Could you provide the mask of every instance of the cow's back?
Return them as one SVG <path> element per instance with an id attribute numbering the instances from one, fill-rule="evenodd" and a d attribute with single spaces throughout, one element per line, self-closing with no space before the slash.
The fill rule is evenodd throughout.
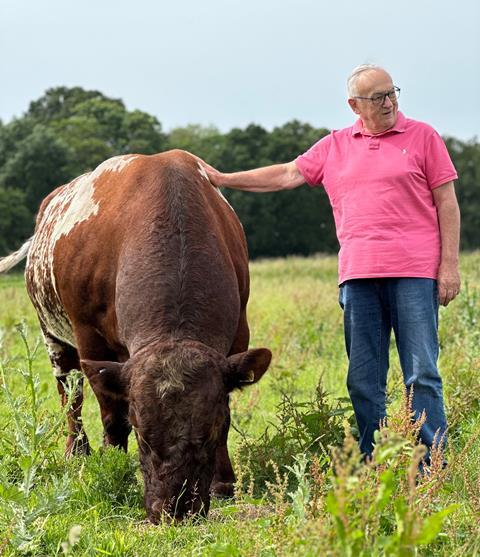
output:
<path id="1" fill-rule="evenodd" d="M 247 255 L 243 231 L 232 209 L 216 189 L 212 187 L 195 158 L 180 150 L 157 155 L 116 157 L 104 163 L 92 173 L 83 176 L 53 193 L 42 209 L 27 266 L 29 290 L 44 327 L 56 337 L 72 344 L 76 341 L 70 328 L 91 327 L 98 331 L 112 348 L 135 350 L 159 336 L 195 338 L 223 351 L 227 350 L 235 331 L 239 313 L 248 296 Z"/>

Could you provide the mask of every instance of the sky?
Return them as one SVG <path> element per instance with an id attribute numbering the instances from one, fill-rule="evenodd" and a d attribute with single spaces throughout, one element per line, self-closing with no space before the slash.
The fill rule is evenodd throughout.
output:
<path id="1" fill-rule="evenodd" d="M 351 125 L 355 118 L 346 102 L 346 80 L 353 67 L 363 63 L 376 63 L 389 71 L 395 84 L 401 88 L 400 109 L 409 117 L 428 122 L 442 134 L 465 140 L 480 136 L 480 0 L 257 0 L 181 0 L 166 2 L 162 0 L 0 0 L 0 118 L 4 123 L 23 114 L 31 101 L 41 97 L 48 88 L 59 86 L 81 86 L 124 101 L 129 110 L 139 109 L 156 116 L 165 131 L 190 124 L 213 125 L 224 131 L 254 123 L 269 129 L 295 119 L 320 127 L 336 129 Z"/>

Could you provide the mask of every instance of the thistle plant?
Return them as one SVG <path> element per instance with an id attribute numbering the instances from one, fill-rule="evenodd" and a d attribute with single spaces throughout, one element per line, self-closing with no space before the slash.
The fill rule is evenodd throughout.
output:
<path id="1" fill-rule="evenodd" d="M 19 324 L 16 328 L 21 339 L 23 354 L 19 366 L 16 360 L 0 362 L 1 394 L 9 412 L 10 420 L 3 428 L 1 439 L 0 496 L 0 547 L 10 544 L 20 551 L 32 551 L 33 547 L 38 541 L 43 517 L 56 510 L 62 505 L 67 496 L 67 486 L 66 477 L 60 478 L 53 476 L 47 489 L 37 486 L 37 481 L 46 465 L 55 460 L 58 453 L 59 437 L 63 435 L 63 426 L 67 412 L 72 402 L 79 379 L 78 375 L 71 374 L 67 386 L 67 404 L 54 415 L 44 409 L 46 397 L 41 393 L 39 376 L 34 373 L 34 364 L 39 346 L 38 340 L 32 348 L 28 339 L 28 334 L 25 324 Z M 9 385 L 8 377 L 10 373 L 17 374 L 24 383 L 24 396 L 15 396 Z"/>

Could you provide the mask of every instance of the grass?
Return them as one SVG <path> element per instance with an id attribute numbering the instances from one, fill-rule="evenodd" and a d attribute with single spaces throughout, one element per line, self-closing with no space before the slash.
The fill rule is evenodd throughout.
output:
<path id="1" fill-rule="evenodd" d="M 260 383 L 233 396 L 230 447 L 239 480 L 235 501 L 214 502 L 207 520 L 153 526 L 146 522 L 142 500 L 142 483 L 133 436 L 128 454 L 101 448 L 101 428 L 97 404 L 88 386 L 85 390 L 84 422 L 94 449 L 92 456 L 65 461 L 63 455 L 65 437 L 58 395 L 44 348 L 33 349 L 39 340 L 39 329 L 20 275 L 0 276 L 0 360 L 3 372 L 0 408 L 0 554 L 7 555 L 221 556 L 408 555 L 462 556 L 480 555 L 480 381 L 480 253 L 462 255 L 463 293 L 441 314 L 440 334 L 442 371 L 450 427 L 449 466 L 444 470 L 433 462 L 430 475 L 418 479 L 414 473 L 422 451 L 415 443 L 415 425 L 410 423 L 408 401 L 402 394 L 401 372 L 393 343 L 389 387 L 392 417 L 388 428 L 380 432 L 375 459 L 370 465 L 362 464 L 351 431 L 352 420 L 345 384 L 346 361 L 336 279 L 336 259 L 331 257 L 297 258 L 254 262 L 251 266 L 252 287 L 249 314 L 252 335 L 251 346 L 268 346 L 275 355 L 270 369 Z M 19 333 L 17 323 L 25 323 Z"/>

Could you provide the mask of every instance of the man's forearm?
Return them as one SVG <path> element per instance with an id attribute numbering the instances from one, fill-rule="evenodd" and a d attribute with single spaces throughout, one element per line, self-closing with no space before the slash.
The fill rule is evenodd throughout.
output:
<path id="1" fill-rule="evenodd" d="M 450 182 L 433 190 L 433 197 L 437 212 L 441 243 L 441 256 L 437 280 L 439 299 L 440 303 L 445 306 L 459 294 L 461 282 L 459 271 L 459 249 L 460 227 L 460 213 L 455 194 L 453 182 Z"/>
<path id="2" fill-rule="evenodd" d="M 460 229 L 460 214 L 458 205 L 456 200 L 448 200 L 441 204 L 437 209 L 441 241 L 441 264 L 458 265 L 459 253 Z"/>
<path id="3" fill-rule="evenodd" d="M 225 187 L 247 191 L 256 192 L 269 192 L 292 189 L 305 182 L 294 162 L 290 163 L 280 164 L 246 171 L 231 173 L 221 173 L 210 167 L 206 169 L 210 179 L 218 187 Z"/>

